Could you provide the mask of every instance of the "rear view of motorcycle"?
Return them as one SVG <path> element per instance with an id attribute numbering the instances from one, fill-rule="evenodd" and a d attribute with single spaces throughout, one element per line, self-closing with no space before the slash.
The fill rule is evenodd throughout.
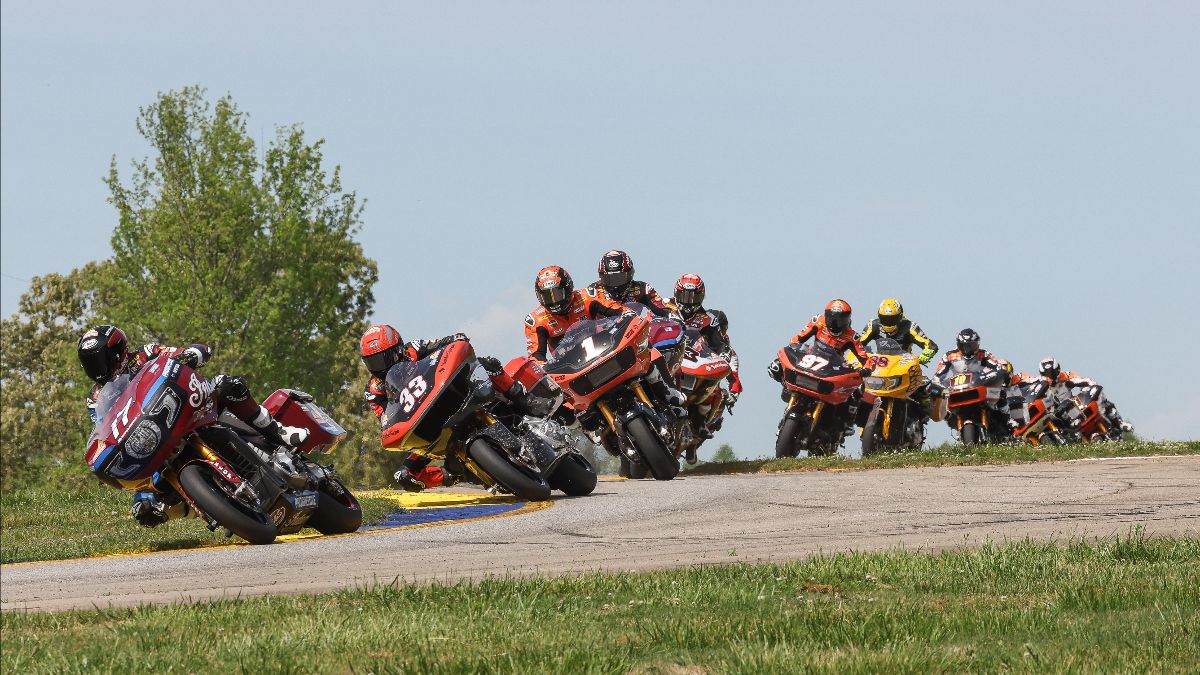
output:
<path id="1" fill-rule="evenodd" d="M 868 409 L 875 404 L 876 396 L 862 389 L 863 379 L 857 368 L 847 363 L 841 353 L 818 341 L 806 345 L 790 344 L 779 350 L 778 357 L 782 370 L 782 381 L 788 401 L 785 414 L 780 424 L 776 444 L 776 458 L 795 457 L 803 450 L 807 450 L 810 456 L 834 455 Z"/>
<path id="2" fill-rule="evenodd" d="M 346 433 L 304 392 L 287 389 L 276 390 L 263 405 L 278 419 L 289 425 L 309 429 L 309 438 L 297 450 L 273 444 L 231 414 L 218 415 L 201 375 L 189 367 L 162 354 L 132 376 L 119 376 L 106 385 L 97 398 L 98 423 L 89 440 L 85 459 L 97 477 L 108 484 L 127 490 L 176 491 L 214 529 L 221 527 L 253 544 L 269 544 L 280 534 L 289 534 L 310 525 L 326 535 L 357 531 L 363 518 L 358 502 L 332 469 L 313 460 L 312 454 L 331 451 Z"/>

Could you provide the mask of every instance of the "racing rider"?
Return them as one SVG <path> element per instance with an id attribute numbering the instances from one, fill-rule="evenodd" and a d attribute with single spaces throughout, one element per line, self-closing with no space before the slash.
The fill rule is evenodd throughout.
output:
<path id="1" fill-rule="evenodd" d="M 644 305 L 655 315 L 661 317 L 669 317 L 670 310 L 655 289 L 649 283 L 634 280 L 634 266 L 630 257 L 626 252 L 619 250 L 611 250 L 604 254 L 599 261 L 598 268 L 599 279 L 588 286 L 586 290 L 589 297 L 600 299 L 610 304 L 621 304 L 627 302 L 635 302 Z"/>
<path id="2" fill-rule="evenodd" d="M 620 304 L 604 298 L 591 296 L 582 290 L 575 290 L 572 278 L 566 270 L 559 266 L 549 266 L 541 269 L 535 279 L 534 288 L 539 304 L 525 319 L 525 334 L 528 354 L 538 362 L 545 362 L 548 354 L 571 326 L 579 320 L 620 314 L 623 310 Z"/>
<path id="3" fill-rule="evenodd" d="M 853 356 L 847 362 L 856 361 L 864 376 L 869 375 L 872 370 L 864 366 L 869 358 L 851 326 L 851 315 L 852 309 L 849 303 L 841 299 L 835 299 L 828 303 L 822 315 L 812 317 L 805 327 L 790 340 L 794 344 L 802 344 L 813 338 L 841 353 L 850 352 Z M 768 374 L 777 381 L 782 381 L 782 366 L 777 357 L 769 367 Z"/>
<path id="4" fill-rule="evenodd" d="M 387 373 L 395 364 L 405 360 L 414 361 L 425 358 L 455 341 L 468 341 L 466 334 L 458 333 L 438 339 L 412 341 L 404 344 L 398 331 L 390 325 L 377 325 L 372 327 L 361 337 L 360 352 L 364 364 L 371 375 L 365 387 L 364 398 L 381 423 L 388 403 Z M 414 452 L 405 459 L 401 468 L 394 473 L 394 478 L 405 491 L 417 492 L 426 488 L 455 484 L 462 473 L 458 468 L 431 466 L 432 459 Z M 495 357 L 482 356 L 477 359 L 489 374 L 501 373 L 501 365 Z"/>
<path id="5" fill-rule="evenodd" d="M 727 379 L 731 386 L 725 394 L 727 406 L 731 408 L 736 402 L 742 390 L 742 386 L 738 372 L 739 368 L 738 356 L 731 346 L 728 334 L 728 318 L 722 310 L 706 309 L 702 304 L 705 297 L 705 287 L 702 278 L 695 274 L 683 274 L 676 284 L 674 296 L 667 302 L 667 306 L 675 312 L 685 328 L 697 330 L 710 348 L 717 352 L 729 363 L 731 371 Z M 705 429 L 710 436 L 720 427 L 721 419 L 717 418 L 712 428 Z"/>
<path id="6" fill-rule="evenodd" d="M 905 353 L 909 352 L 913 345 L 919 346 L 922 350 L 918 360 L 921 365 L 929 364 L 939 350 L 937 344 L 925 334 L 920 327 L 905 316 L 901 303 L 894 298 L 885 298 L 879 306 L 877 318 L 871 321 L 857 339 L 864 347 L 875 340 L 877 350 L 880 346 L 879 342 L 889 340 L 896 342 Z"/>
<path id="7" fill-rule="evenodd" d="M 86 400 L 89 416 L 94 424 L 98 423 L 96 408 L 97 398 L 106 384 L 121 375 L 134 376 L 150 361 L 164 354 L 191 368 L 202 367 L 211 357 L 211 348 L 202 344 L 192 344 L 186 347 L 169 347 L 157 344 L 147 344 L 132 353 L 128 347 L 128 339 L 123 330 L 111 325 L 100 325 L 89 330 L 79 339 L 77 355 L 84 371 L 95 383 Z M 294 447 L 303 443 L 309 434 L 307 429 L 285 426 L 273 419 L 269 412 L 254 400 L 243 377 L 220 374 L 205 383 L 206 392 L 219 411 L 227 410 L 257 430 L 272 443 Z M 190 509 L 186 501 L 168 483 L 153 484 L 153 489 L 135 492 L 130 514 L 143 526 L 153 527 L 171 519 L 188 515 Z"/>
<path id="8" fill-rule="evenodd" d="M 1040 378 L 1047 386 L 1041 390 L 1044 396 L 1057 385 L 1065 385 L 1068 391 L 1074 389 L 1093 388 L 1092 396 L 1099 399 L 1102 412 L 1114 426 L 1124 432 L 1133 432 L 1133 425 L 1123 419 L 1116 407 L 1103 393 L 1103 387 L 1092 379 L 1083 377 L 1072 371 L 1062 371 L 1061 366 L 1054 357 L 1046 357 L 1039 364 L 1039 372 Z"/>
<path id="9" fill-rule="evenodd" d="M 935 379 L 942 382 L 946 379 L 952 368 L 953 361 L 979 359 L 984 367 L 990 367 L 1000 371 L 1003 375 L 1004 384 L 1008 383 L 1014 368 L 1008 361 L 999 358 L 981 348 L 981 339 L 978 333 L 972 329 L 966 328 L 959 332 L 956 338 L 957 350 L 947 353 L 939 363 L 934 374 Z"/>

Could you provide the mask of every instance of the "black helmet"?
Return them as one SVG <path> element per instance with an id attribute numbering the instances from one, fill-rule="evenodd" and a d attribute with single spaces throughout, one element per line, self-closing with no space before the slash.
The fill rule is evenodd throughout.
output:
<path id="1" fill-rule="evenodd" d="M 570 310 L 574 289 L 573 280 L 564 268 L 557 266 L 550 266 L 541 269 L 535 280 L 535 293 L 540 304 L 553 314 L 564 315 Z"/>
<path id="2" fill-rule="evenodd" d="M 1061 367 L 1058 361 L 1052 357 L 1045 357 L 1039 364 L 1039 374 L 1047 378 L 1053 382 L 1057 380 L 1061 371 Z"/>
<path id="3" fill-rule="evenodd" d="M 686 317 L 692 316 L 702 305 L 705 295 L 704 283 L 700 276 L 695 274 L 683 274 L 675 286 L 674 299 L 682 314 Z"/>
<path id="4" fill-rule="evenodd" d="M 836 299 L 827 304 L 824 312 L 825 324 L 826 328 L 831 332 L 836 335 L 840 334 L 850 328 L 851 322 L 851 307 L 847 301 L 840 299 Z"/>
<path id="5" fill-rule="evenodd" d="M 599 281 L 614 299 L 622 299 L 634 278 L 634 267 L 631 259 L 624 251 L 612 250 L 601 256 L 598 267 Z"/>
<path id="6" fill-rule="evenodd" d="M 128 355 L 128 342 L 125 333 L 117 327 L 109 325 L 102 325 L 91 329 L 80 338 L 77 349 L 77 355 L 84 370 L 88 377 L 98 383 L 105 383 L 110 379 Z"/>
<path id="7" fill-rule="evenodd" d="M 964 356 L 974 356 L 979 349 L 981 340 L 979 334 L 971 328 L 965 328 L 958 333 L 956 340 L 959 352 Z"/>

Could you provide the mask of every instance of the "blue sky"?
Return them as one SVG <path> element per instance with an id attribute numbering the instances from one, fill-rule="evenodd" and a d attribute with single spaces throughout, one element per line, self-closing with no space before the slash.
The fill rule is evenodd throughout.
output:
<path id="1" fill-rule="evenodd" d="M 1200 334 L 1195 258 L 1200 222 L 1200 6 L 1195 3 L 711 3 L 693 2 L 519 3 L 156 3 L 5 2 L 0 9 L 2 312 L 8 316 L 31 275 L 70 268 L 107 255 L 114 216 L 101 181 L 114 154 L 123 168 L 148 152 L 133 128 L 136 112 L 160 91 L 200 83 L 214 96 L 230 92 L 264 140 L 276 125 L 300 122 L 342 169 L 345 185 L 368 199 L 362 241 L 381 267 L 376 316 L 415 338 L 468 330 L 482 349 L 507 357 L 522 350 L 521 317 L 533 307 L 532 277 L 543 264 L 564 264 L 581 285 L 591 280 L 601 252 L 622 247 L 632 254 L 641 277 L 666 290 L 685 271 L 705 277 L 711 305 L 728 311 L 748 390 L 721 437 L 747 457 L 769 452 L 782 405 L 764 371 L 775 350 L 832 296 L 848 298 L 860 327 L 883 297 L 894 295 L 943 347 L 966 325 L 981 332 L 987 348 L 1029 370 L 1046 354 L 1100 381 L 1146 436 L 1200 438 L 1200 395 L 1190 383 L 1190 337 Z"/>

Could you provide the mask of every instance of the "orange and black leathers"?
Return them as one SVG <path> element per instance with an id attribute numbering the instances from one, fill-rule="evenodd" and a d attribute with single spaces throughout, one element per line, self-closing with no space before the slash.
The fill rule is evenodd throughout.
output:
<path id="1" fill-rule="evenodd" d="M 574 290 L 571 304 L 565 315 L 553 314 L 543 306 L 539 306 L 525 317 L 525 333 L 528 355 L 537 361 L 544 362 L 549 351 L 553 349 L 569 328 L 579 321 L 598 317 L 619 315 L 623 310 L 619 303 L 613 303 L 605 299 L 593 297 L 583 290 Z"/>
<path id="2" fill-rule="evenodd" d="M 590 298 L 599 300 L 607 306 L 618 305 L 627 302 L 635 302 L 646 306 L 657 317 L 668 317 L 670 313 L 669 308 L 654 288 L 648 283 L 636 280 L 631 282 L 622 296 L 617 297 L 598 281 L 591 284 L 586 288 L 586 292 Z"/>
<path id="3" fill-rule="evenodd" d="M 929 351 L 935 354 L 938 350 L 938 345 L 930 338 L 924 332 L 918 325 L 907 319 L 902 319 L 891 334 L 886 332 L 879 319 L 873 319 L 859 336 L 858 340 L 864 347 L 873 340 L 885 337 L 898 342 L 903 350 L 908 352 L 914 344 L 924 351 Z"/>
<path id="4" fill-rule="evenodd" d="M 738 356 L 731 346 L 728 334 L 728 317 L 722 310 L 709 310 L 700 305 L 693 310 L 690 316 L 685 316 L 682 310 L 673 298 L 668 302 L 668 306 L 675 309 L 686 328 L 697 330 L 704 339 L 707 345 L 715 351 L 726 356 L 731 368 L 731 372 L 728 378 L 731 384 L 731 391 L 736 394 L 741 394 L 742 387 L 738 373 L 739 367 Z"/>
<path id="5" fill-rule="evenodd" d="M 430 466 L 432 459 L 415 453 L 410 455 L 404 460 L 403 465 L 415 479 L 420 481 L 427 487 L 438 487 L 447 483 L 446 474 L 442 467 Z M 404 359 L 412 361 L 422 359 L 455 341 L 468 339 L 461 332 L 438 339 L 408 341 L 404 346 Z M 383 378 L 373 375 L 367 382 L 364 392 L 364 398 L 381 423 L 388 401 L 387 389 Z"/>
<path id="6" fill-rule="evenodd" d="M 802 344 L 815 337 L 820 342 L 842 353 L 849 351 L 857 358 L 859 367 L 865 366 L 869 358 L 861 342 L 857 339 L 857 335 L 851 327 L 837 334 L 833 333 L 827 326 L 823 315 L 813 316 L 804 328 L 791 339 L 792 344 Z"/>
<path id="7" fill-rule="evenodd" d="M 994 368 L 1005 373 L 1005 381 L 1010 380 L 1013 368 L 1009 362 L 981 349 L 975 353 L 975 357 L 981 360 L 984 366 Z M 946 374 L 950 371 L 953 361 L 963 359 L 964 355 L 958 349 L 945 354 L 935 370 L 934 377 L 939 382 L 944 380 Z"/>

